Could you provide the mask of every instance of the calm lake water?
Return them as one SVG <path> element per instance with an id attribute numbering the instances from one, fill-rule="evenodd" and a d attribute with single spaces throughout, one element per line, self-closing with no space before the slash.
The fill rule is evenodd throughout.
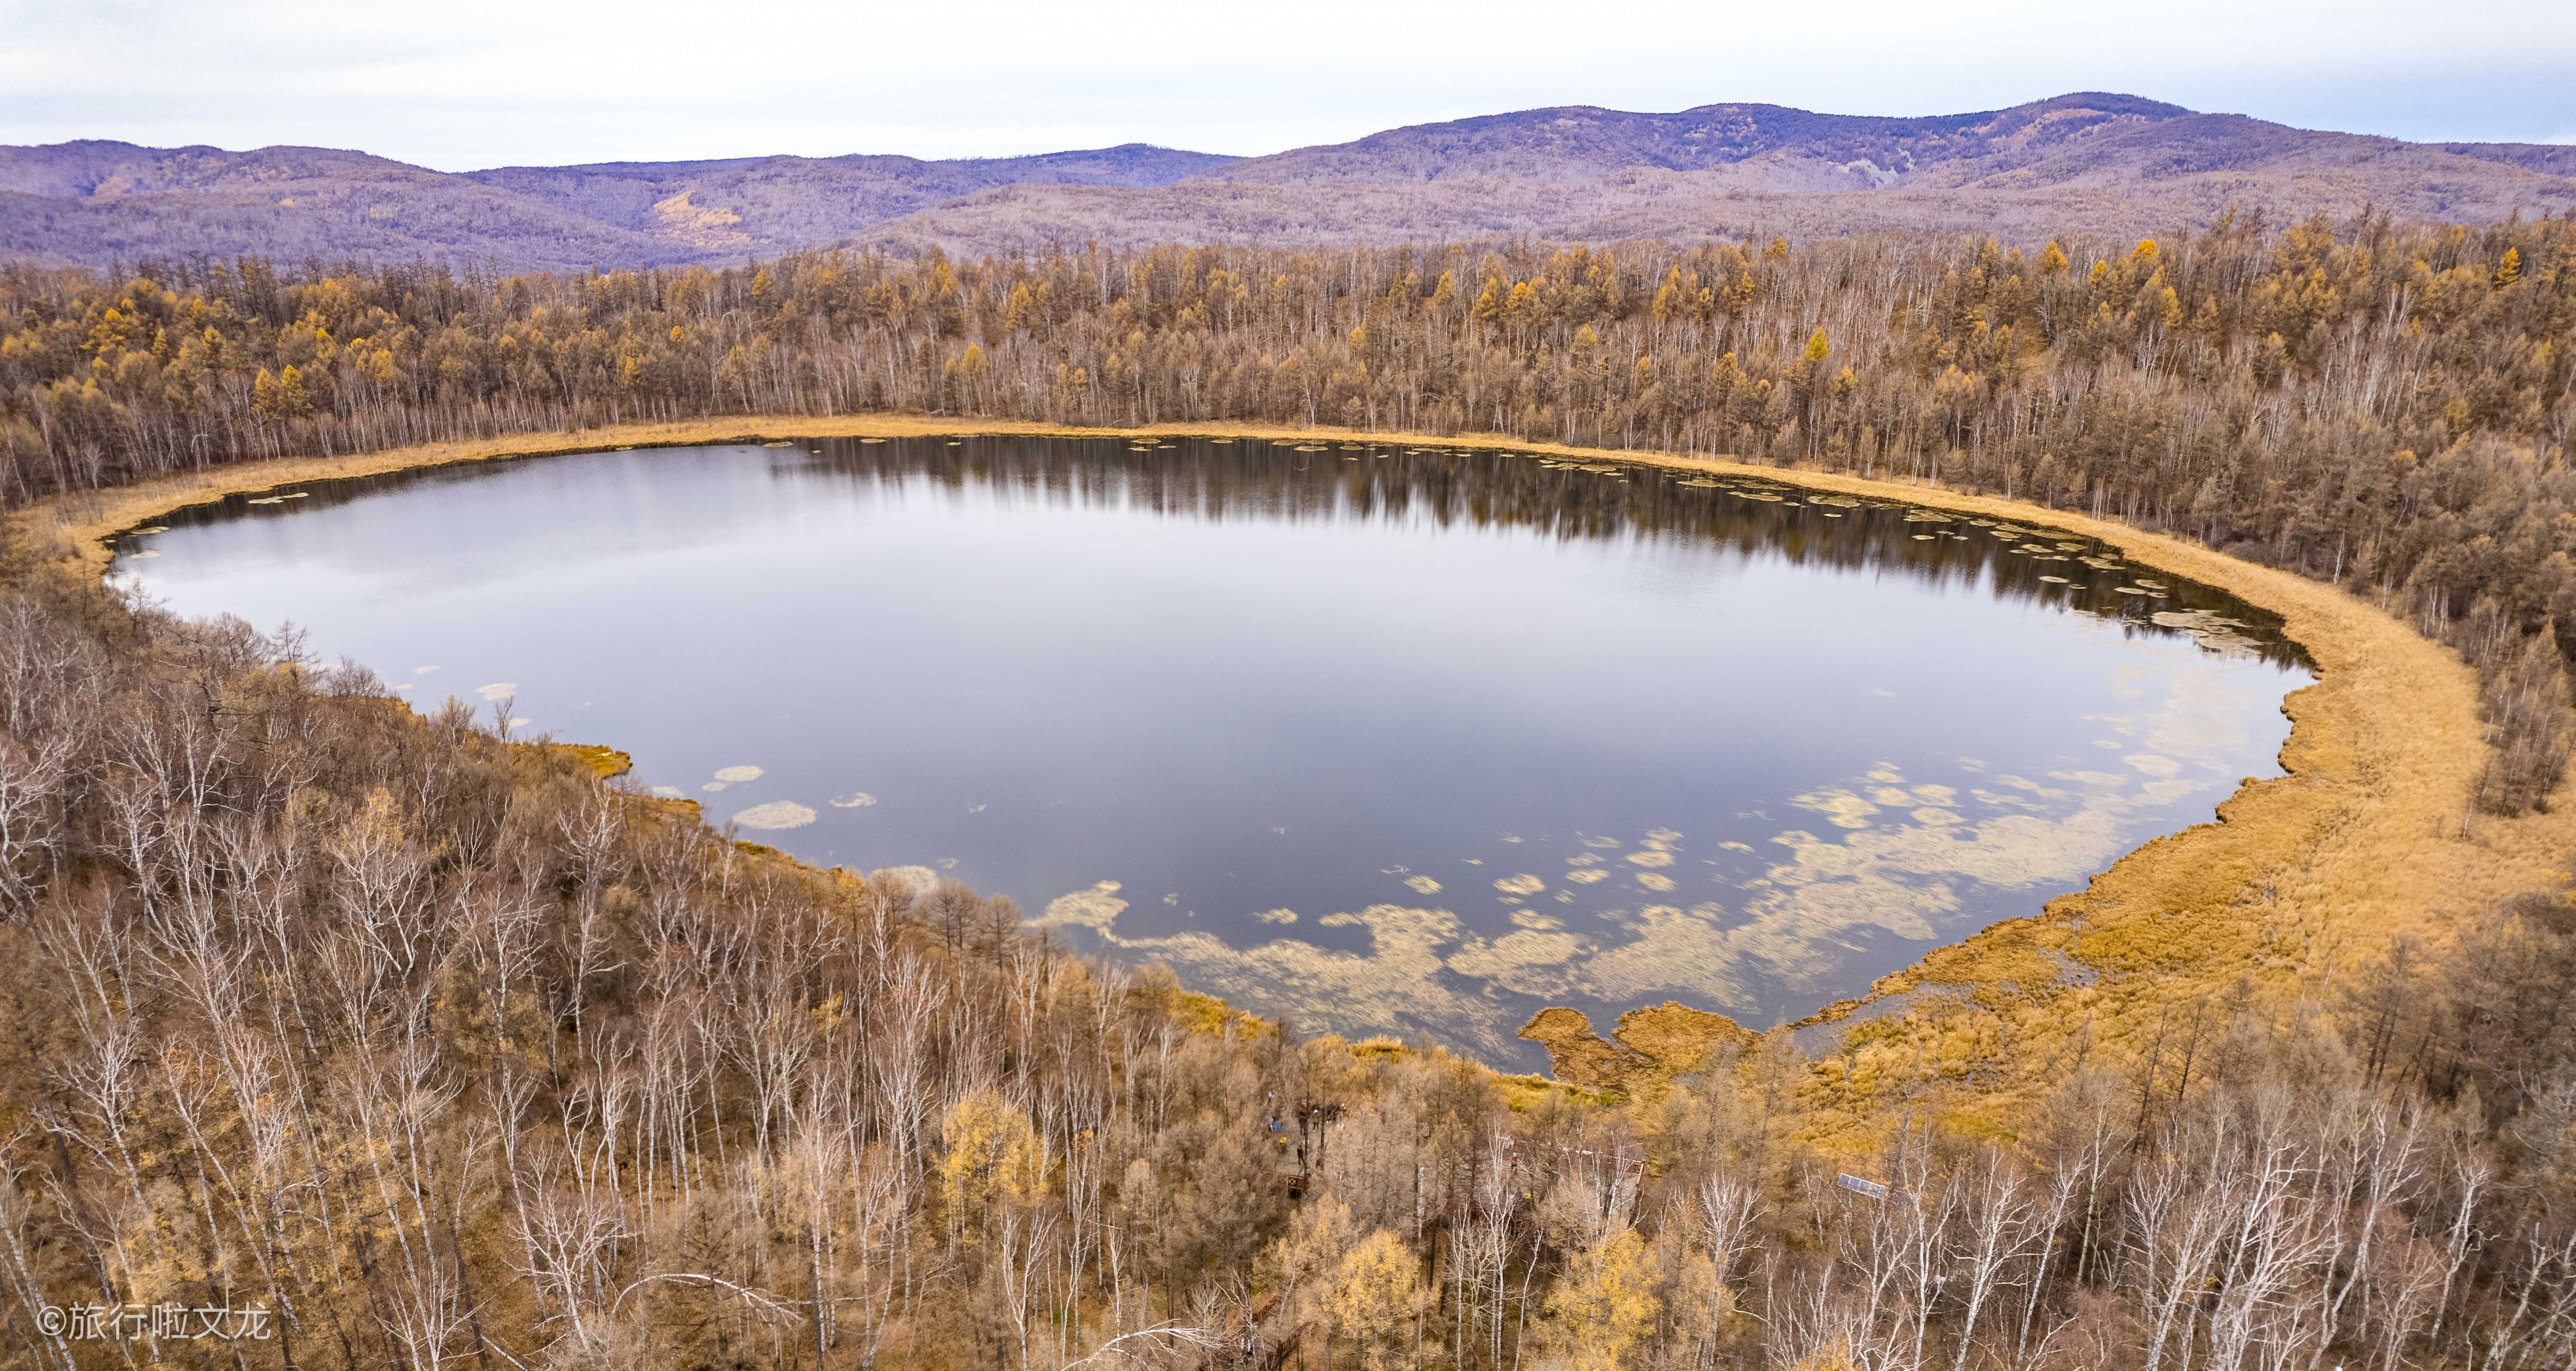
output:
<path id="1" fill-rule="evenodd" d="M 1187 984 L 1314 1029 L 1434 1038 L 1504 1065 L 1545 1064 L 1514 1029 L 1548 1003 L 1613 1015 L 1673 997 L 1761 1027 L 1807 1012 L 1993 920 L 2031 913 L 2152 836 L 2205 820 L 2244 777 L 2278 774 L 2282 696 L 2311 679 L 2268 615 L 2057 533 L 1643 467 L 1377 445 L 932 439 L 600 452 L 315 485 L 173 514 L 165 531 L 128 535 L 112 574 L 180 612 L 301 626 L 316 656 L 365 663 L 413 702 L 509 700 L 522 730 L 630 750 L 637 784 L 703 801 L 711 818 L 818 863 L 921 867 L 1012 898 L 1079 948 L 1172 966 Z"/>

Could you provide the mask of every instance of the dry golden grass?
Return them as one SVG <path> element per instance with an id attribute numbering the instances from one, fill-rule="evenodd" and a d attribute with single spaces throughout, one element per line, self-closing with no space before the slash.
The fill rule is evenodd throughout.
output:
<path id="1" fill-rule="evenodd" d="M 2227 589 L 2278 614 L 2315 661 L 2320 679 L 2285 703 L 2295 727 L 2281 754 L 2288 776 L 2246 784 L 2220 806 L 2218 820 L 2158 839 L 2125 856 L 2083 890 L 1935 952 L 1808 1022 L 1838 1021 L 1867 1001 L 1926 986 L 1955 990 L 1857 1028 L 1813 1072 L 1805 1094 L 1810 1142 L 1865 1147 L 1895 1101 L 1929 1102 L 1972 1130 L 2008 1134 L 2032 1097 L 2083 1063 L 2120 1066 L 2144 1060 L 2154 1037 L 2188 1020 L 2197 1005 L 2281 1005 L 2330 992 L 2334 979 L 2408 932 L 2434 943 L 2506 895 L 2561 879 L 2576 827 L 2565 811 L 2503 820 L 2468 813 L 2468 787 L 2487 754 L 2472 672 L 2450 652 L 2339 589 L 2114 522 L 1932 487 L 1692 458 L 1525 443 L 1480 434 L 1448 439 L 1227 423 L 1110 430 L 888 415 L 834 419 L 772 418 L 635 426 L 396 450 L 359 457 L 245 465 L 38 504 L 13 516 L 21 547 L 103 568 L 106 536 L 178 507 L 299 482 L 501 457 L 622 447 L 817 437 L 1003 434 L 1122 437 L 1144 434 L 1392 441 L 1425 448 L 1493 448 L 1747 476 L 2068 530 L 2116 546 L 2129 561 Z M 1664 1078 L 1731 1031 L 1654 1009 L 1626 1016 L 1617 1046 L 1600 1040 L 1580 1013 L 1561 1009 L 1532 1022 L 1566 1080 L 1606 1086 Z"/>
<path id="2" fill-rule="evenodd" d="M 1539 1043 L 1548 1050 L 1555 1075 L 1566 1082 L 1633 1095 L 1652 1095 L 1676 1077 L 1701 1070 L 1724 1048 L 1742 1049 L 1756 1043 L 1759 1037 L 1726 1016 L 1669 1001 L 1624 1012 L 1608 1040 L 1597 1035 L 1585 1014 L 1567 1007 L 1544 1008 L 1519 1030 L 1519 1036 Z"/>
<path id="3" fill-rule="evenodd" d="M 608 448 L 691 445 L 797 437 L 854 436 L 924 436 L 965 432 L 1051 433 L 1058 430 L 1026 424 L 969 425 L 914 416 L 872 416 L 857 419 L 773 421 L 719 420 L 527 434 L 508 438 L 422 445 L 338 458 L 300 458 L 228 466 L 31 503 L 8 517 L 21 547 L 105 567 L 111 555 L 102 539 L 176 509 L 215 502 L 233 494 L 259 492 L 297 484 L 496 459 L 596 451 Z"/>
<path id="4" fill-rule="evenodd" d="M 1555 1074 L 1561 1079 L 1587 1085 L 1606 1086 L 1623 1084 L 1636 1075 L 1644 1064 L 1641 1055 L 1624 1044 L 1598 1037 L 1585 1014 L 1567 1007 L 1552 1007 L 1540 1010 L 1519 1031 L 1519 1037 L 1540 1043 L 1549 1053 Z"/>
<path id="5" fill-rule="evenodd" d="M 626 775 L 633 771 L 631 754 L 604 745 L 556 743 L 550 745 L 558 751 L 579 761 L 594 774 L 604 780 Z"/>
<path id="6" fill-rule="evenodd" d="M 1665 1072 L 1680 1073 L 1698 1070 L 1720 1049 L 1749 1047 L 1757 1037 L 1729 1017 L 1668 1001 L 1662 1004 L 1630 1010 L 1619 1018 L 1614 1038 Z"/>

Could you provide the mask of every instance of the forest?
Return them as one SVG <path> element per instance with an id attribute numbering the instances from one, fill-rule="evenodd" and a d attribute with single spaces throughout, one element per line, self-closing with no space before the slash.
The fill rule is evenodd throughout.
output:
<path id="1" fill-rule="evenodd" d="M 1165 973 L 1087 962 L 1032 934 L 1010 902 L 884 872 L 815 871 L 708 829 L 693 808 L 606 783 L 585 753 L 483 727 L 458 703 L 421 717 L 360 668 L 320 668 L 235 621 L 183 622 L 40 568 L 0 598 L 0 1034 L 0 1346 L 17 1366 L 712 1367 L 1458 1371 L 2477 1368 L 2564 1371 L 2576 1328 L 2576 903 L 2543 891 L 2496 910 L 2436 955 L 2405 946 L 2322 1002 L 2251 993 L 2216 1000 L 2152 1060 L 2077 1069 L 2002 1136 L 1945 1124 L 1969 1080 L 1927 1071 L 1869 1138 L 1818 1127 L 1826 1064 L 1803 1059 L 1786 1029 L 1717 1051 L 1673 1081 L 1604 1092 L 1507 1077 L 1436 1051 L 1302 1035 L 1183 991 Z"/>
<path id="2" fill-rule="evenodd" d="M 0 548 L 0 1043 L 0 1346 L 17 1365 L 961 1368 L 1160 1371 L 2389 1370 L 2567 1371 L 2576 1338 L 2576 890 L 2533 890 L 2431 947 L 2400 942 L 2303 1000 L 2247 985 L 2209 1000 L 2146 1061 L 2089 1058 L 2000 1131 L 1947 1106 L 1978 1084 L 1933 1063 L 1867 1137 L 1824 1120 L 1831 1070 L 1777 1030 L 1661 1079 L 1605 1090 L 1507 1076 L 1433 1050 L 1312 1036 L 1048 943 L 1008 901 L 895 873 L 807 869 L 602 775 L 594 757 L 450 709 L 416 715 L 376 679 L 230 621 L 178 621 L 21 546 Z M 2346 586 L 2460 646 L 2481 669 L 2496 750 L 2479 798 L 2502 812 L 2546 802 L 2563 766 L 2576 516 L 2566 477 L 2576 226 L 2551 220 L 2472 230 L 2247 220 L 2169 239 L 2012 252 L 1983 241 L 1877 238 L 1668 247 L 1106 251 L 990 261 L 815 254 L 734 269 L 486 279 L 434 269 L 161 262 L 114 274 L 0 271 L 0 499 L 12 504 L 227 463 L 649 419 L 898 410 L 1095 425 L 1241 420 L 1651 448 L 1941 483 L 2123 518 Z"/>
<path id="3" fill-rule="evenodd" d="M 1987 241 L 1895 235 L 1695 246 L 1445 246 L 1317 251 L 1213 247 L 952 261 L 940 255 L 807 254 L 744 267 L 484 278 L 431 267 L 278 269 L 257 259 L 146 264 L 115 276 L 17 266 L 0 271 L 0 501 L 281 454 L 322 455 L 639 420 L 892 411 L 1108 426 L 1243 420 L 1712 454 L 1984 491 L 2122 519 L 2350 587 L 2461 649 L 2480 669 L 2500 750 L 2478 800 L 2501 814 L 2547 803 L 2569 751 L 2565 665 L 2576 643 L 2576 490 L 2564 458 L 2576 430 L 2576 220 L 2404 227 L 2383 216 L 2271 226 L 2252 215 L 2133 245 L 2054 241 L 2034 256 Z"/>

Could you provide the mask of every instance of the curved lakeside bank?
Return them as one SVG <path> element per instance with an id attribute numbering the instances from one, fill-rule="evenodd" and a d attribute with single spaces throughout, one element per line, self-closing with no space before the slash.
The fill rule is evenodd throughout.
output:
<path id="1" fill-rule="evenodd" d="M 103 570 L 102 538 L 173 509 L 243 492 L 460 462 L 617 448 L 831 437 L 1009 434 L 1095 438 L 1192 435 L 1401 442 L 1430 449 L 1500 450 L 1736 475 L 2065 529 L 2113 545 L 2128 559 L 2228 590 L 2284 617 L 2286 633 L 2308 650 L 2321 679 L 2284 702 L 2294 726 L 2281 758 L 2288 776 L 2245 785 L 2219 807 L 2219 819 L 2153 841 L 2123 856 L 2084 890 L 1946 947 L 1804 1022 L 1797 1044 L 1818 1058 L 1808 1094 L 1821 1119 L 1861 1122 L 1941 1081 L 1956 1086 L 1941 1101 L 2007 1127 L 2014 1103 L 2092 1058 L 2139 1064 L 2149 1093 L 2166 1059 L 2215 1034 L 2234 1000 L 2279 1002 L 2331 992 L 2337 971 L 2378 953 L 2395 933 L 2418 933 L 2435 942 L 2463 917 L 2555 876 L 2571 832 L 2557 814 L 2502 820 L 2463 813 L 2486 746 L 2471 672 L 2447 650 L 2335 588 L 2109 521 L 1945 489 L 1695 458 L 1495 440 L 1220 424 L 1112 430 L 872 415 L 841 420 L 745 419 L 617 428 L 233 467 L 36 505 L 15 515 L 28 544 Z M 1694 1061 L 1697 1046 L 1736 1035 L 1724 1020 L 1654 1009 L 1627 1015 L 1620 1038 L 1603 1041 L 1572 1011 L 1550 1011 L 1532 1033 L 1551 1048 L 1560 1078 L 1586 1085 L 1641 1087 Z"/>

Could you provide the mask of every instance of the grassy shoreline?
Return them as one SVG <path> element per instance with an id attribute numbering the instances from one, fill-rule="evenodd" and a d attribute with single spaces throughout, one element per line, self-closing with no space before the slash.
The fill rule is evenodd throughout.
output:
<path id="1" fill-rule="evenodd" d="M 1973 1128 L 2006 1133 L 2031 1097 L 2083 1064 L 2136 1068 L 2162 1060 L 2163 1042 L 2236 1005 L 2276 1008 L 2333 993 L 2337 975 L 2407 933 L 2439 946 L 2453 928 L 2511 894 L 2562 878 L 2576 823 L 2565 811 L 2502 819 L 2467 813 L 2468 789 L 2488 751 L 2472 671 L 2451 652 L 2340 589 L 2109 520 L 1942 488 L 1666 454 L 1527 443 L 1475 434 L 1449 438 L 1251 424 L 1182 424 L 1111 430 L 895 414 L 826 419 L 785 416 L 626 426 L 233 466 L 37 503 L 10 515 L 24 547 L 97 572 L 110 558 L 102 539 L 175 509 L 284 485 L 475 461 L 615 448 L 829 437 L 990 434 L 1107 438 L 1147 435 L 1393 441 L 1430 448 L 1498 449 L 1744 476 L 2069 530 L 2117 547 L 2128 560 L 2226 589 L 2276 614 L 2316 663 L 2320 679 L 2284 701 L 2294 727 L 2280 754 L 2287 776 L 2246 783 L 2219 806 L 2217 819 L 2153 840 L 2120 858 L 2085 889 L 1943 947 L 1804 1022 L 1839 1022 L 1864 1005 L 1905 994 L 1904 1009 L 1852 1027 L 1803 1088 L 1821 1137 L 1859 1130 L 1900 1103 L 1926 1100 Z M 1666 1053 L 1622 1054 L 1559 1021 L 1551 1048 L 1566 1079 L 1593 1085 L 1640 1085 L 1668 1071 Z M 2153 1064 L 2140 1089 L 2157 1089 Z"/>

